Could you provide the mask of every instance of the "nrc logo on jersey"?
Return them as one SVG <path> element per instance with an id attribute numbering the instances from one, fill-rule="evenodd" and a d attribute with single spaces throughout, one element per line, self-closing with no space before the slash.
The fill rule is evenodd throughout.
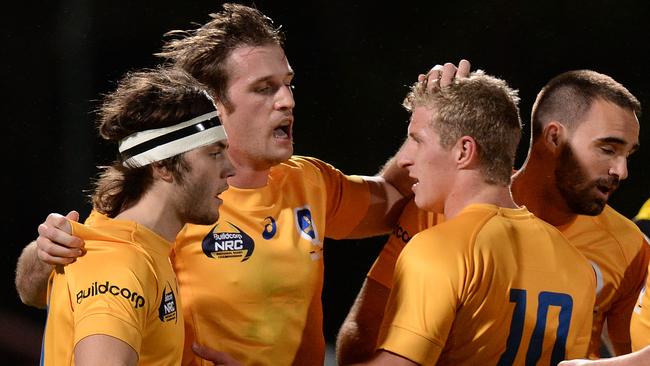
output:
<path id="1" fill-rule="evenodd" d="M 313 244 L 320 245 L 320 241 L 318 238 L 318 233 L 312 218 L 312 215 L 309 206 L 305 206 L 303 207 L 294 209 L 297 228 L 300 235 L 304 238 L 312 242 Z"/>
<path id="2" fill-rule="evenodd" d="M 253 253 L 255 244 L 253 239 L 234 224 L 227 222 L 232 229 L 228 231 L 219 231 L 219 222 L 202 241 L 202 249 L 205 255 L 211 258 L 219 259 L 236 258 L 241 258 L 241 262 L 248 260 Z"/>
<path id="3" fill-rule="evenodd" d="M 161 302 L 159 308 L 159 317 L 160 321 L 165 322 L 173 321 L 177 319 L 177 307 L 174 293 L 171 287 L 168 282 L 168 286 L 163 289 L 163 292 Z"/>
<path id="4" fill-rule="evenodd" d="M 95 282 L 90 285 L 86 290 L 82 290 L 76 293 L 76 303 L 80 305 L 85 298 L 108 294 L 117 297 L 122 297 L 132 303 L 132 306 L 137 309 L 143 307 L 145 304 L 145 298 L 136 292 L 125 287 L 123 288 L 112 284 L 108 281 L 102 282 L 104 283 Z"/>

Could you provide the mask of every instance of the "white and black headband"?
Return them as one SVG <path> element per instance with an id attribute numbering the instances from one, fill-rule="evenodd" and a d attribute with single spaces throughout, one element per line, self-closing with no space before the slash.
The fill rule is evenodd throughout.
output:
<path id="1" fill-rule="evenodd" d="M 171 157 L 227 138 L 226 133 L 218 117 L 218 111 L 215 110 L 169 127 L 140 131 L 124 138 L 119 144 L 119 151 L 124 161 L 122 165 L 139 167 Z"/>

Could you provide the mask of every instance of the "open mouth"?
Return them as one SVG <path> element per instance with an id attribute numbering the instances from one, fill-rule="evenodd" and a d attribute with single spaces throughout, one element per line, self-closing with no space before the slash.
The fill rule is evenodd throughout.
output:
<path id="1" fill-rule="evenodd" d="M 597 185 L 597 189 L 605 196 L 608 197 L 615 189 L 615 187 L 613 186 L 601 185 Z"/>
<path id="2" fill-rule="evenodd" d="M 413 179 L 413 183 L 411 187 L 411 188 L 414 192 L 415 188 L 419 185 L 419 180 L 415 178 L 411 177 Z"/>
<path id="3" fill-rule="evenodd" d="M 292 131 L 291 130 L 291 124 L 290 122 L 286 122 L 279 126 L 273 130 L 273 137 L 280 139 L 290 139 Z"/>

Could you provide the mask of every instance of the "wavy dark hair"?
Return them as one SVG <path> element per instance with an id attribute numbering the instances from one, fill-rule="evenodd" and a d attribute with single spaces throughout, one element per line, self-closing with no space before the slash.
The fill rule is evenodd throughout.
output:
<path id="1" fill-rule="evenodd" d="M 172 38 L 164 44 L 161 52 L 155 55 L 166 59 L 168 63 L 183 69 L 210 88 L 213 94 L 228 110 L 232 110 L 232 103 L 228 100 L 227 90 L 229 77 L 226 60 L 235 49 L 247 46 L 277 45 L 283 47 L 284 37 L 279 28 L 274 27 L 272 19 L 266 16 L 257 9 L 238 4 L 225 3 L 221 12 L 210 14 L 211 20 L 199 28 L 192 30 L 175 30 L 168 32 L 164 36 Z"/>
<path id="2" fill-rule="evenodd" d="M 214 110 L 213 102 L 207 95 L 204 86 L 184 71 L 176 68 L 161 67 L 154 69 L 150 69 L 128 73 L 119 82 L 115 91 L 104 96 L 102 103 L 97 112 L 99 133 L 104 139 L 117 142 L 134 133 L 141 131 L 171 126 Z M 121 212 L 137 203 L 153 183 L 152 163 L 142 167 L 135 167 L 123 164 L 123 160 L 119 157 L 112 165 L 103 167 L 99 177 L 95 182 L 91 199 L 94 209 L 110 217 L 114 217 Z M 190 169 L 181 154 L 153 164 L 166 167 L 177 181 L 182 182 L 184 173 Z"/>

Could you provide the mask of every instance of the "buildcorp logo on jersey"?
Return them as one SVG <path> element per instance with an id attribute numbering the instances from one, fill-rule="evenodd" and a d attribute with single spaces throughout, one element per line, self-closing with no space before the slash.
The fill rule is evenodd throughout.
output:
<path id="1" fill-rule="evenodd" d="M 96 281 L 90 285 L 87 289 L 77 292 L 76 297 L 77 304 L 82 304 L 83 299 L 90 297 L 107 294 L 114 296 L 119 296 L 124 298 L 131 302 L 135 308 L 139 308 L 145 306 L 145 301 L 144 297 L 133 291 L 125 287 L 124 288 L 110 283 L 109 281 L 101 282 Z"/>

